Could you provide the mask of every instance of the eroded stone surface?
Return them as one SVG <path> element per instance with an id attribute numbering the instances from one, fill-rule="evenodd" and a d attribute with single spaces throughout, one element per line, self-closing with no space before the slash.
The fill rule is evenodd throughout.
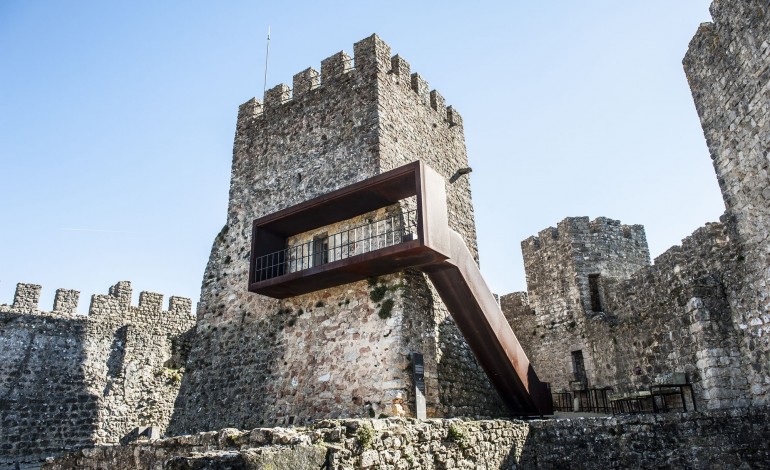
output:
<path id="1" fill-rule="evenodd" d="M 422 421 L 394 418 L 382 420 L 324 420 L 311 427 L 254 429 L 250 431 L 225 430 L 153 441 L 138 442 L 125 446 L 104 446 L 82 451 L 52 461 L 44 466 L 45 470 L 120 468 L 165 469 L 191 469 L 214 468 L 295 470 L 324 468 L 331 469 L 538 469 L 567 468 L 581 469 L 674 468 L 764 468 L 770 458 L 766 443 L 770 430 L 768 408 L 753 408 L 679 414 L 522 421 L 439 419 Z"/>

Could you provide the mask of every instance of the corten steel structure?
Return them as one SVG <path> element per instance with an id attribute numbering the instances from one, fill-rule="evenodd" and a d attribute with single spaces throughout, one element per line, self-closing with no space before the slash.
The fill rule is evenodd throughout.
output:
<path id="1" fill-rule="evenodd" d="M 483 278 L 470 252 L 459 234 L 449 228 L 444 180 L 439 174 L 421 162 L 417 161 L 305 202 L 254 220 L 249 279 L 249 291 L 279 299 L 294 296 L 414 267 L 426 273 L 451 313 L 458 327 L 491 381 L 512 412 L 521 415 L 552 415 L 552 401 L 548 385 L 539 380 Z M 291 258 L 287 254 L 287 240 L 292 236 L 349 219 L 396 203 L 412 196 L 416 197 L 416 224 L 405 223 L 386 233 L 387 242 L 375 245 L 374 249 L 357 253 L 331 261 L 315 262 L 306 268 L 291 270 Z"/>

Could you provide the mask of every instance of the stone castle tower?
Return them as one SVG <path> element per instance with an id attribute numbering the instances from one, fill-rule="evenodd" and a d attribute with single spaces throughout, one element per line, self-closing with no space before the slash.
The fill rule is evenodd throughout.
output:
<path id="1" fill-rule="evenodd" d="M 503 310 L 529 355 L 537 362 L 535 366 L 544 380 L 550 382 L 553 390 L 563 390 L 571 387 L 584 388 L 597 373 L 597 361 L 586 339 L 586 326 L 595 318 L 607 314 L 605 283 L 627 279 L 634 273 L 650 264 L 650 257 L 644 227 L 640 225 L 625 225 L 616 220 L 600 217 L 589 221 L 589 217 L 571 217 L 563 220 L 555 227 L 550 227 L 525 240 L 521 244 L 529 292 L 508 294 L 500 298 Z"/>
<path id="2" fill-rule="evenodd" d="M 692 41 L 683 63 L 726 207 L 726 215 L 740 249 L 737 282 L 731 279 L 727 281 L 733 322 L 740 333 L 741 353 L 747 358 L 742 371 L 749 379 L 752 404 L 770 404 L 770 297 L 767 293 L 770 277 L 770 179 L 768 174 L 770 155 L 770 63 L 770 23 L 767 19 L 770 9 L 766 2 L 733 2 L 717 0 L 710 5 L 714 23 L 703 23 Z"/>
<path id="3" fill-rule="evenodd" d="M 352 59 L 342 51 L 322 61 L 320 73 L 311 68 L 294 75 L 292 88 L 282 83 L 267 92 L 262 103 L 253 98 L 239 108 L 234 148 L 227 223 L 215 240 L 204 277 L 194 345 L 176 408 L 172 432 L 267 425 L 296 424 L 323 417 L 415 416 L 415 402 L 412 353 L 423 354 L 427 416 L 481 415 L 496 416 L 507 413 L 476 362 L 434 289 L 421 273 L 408 271 L 278 301 L 247 292 L 252 220 L 419 159 L 445 177 L 450 227 L 460 233 L 477 260 L 475 227 L 469 180 L 462 170 L 468 167 L 461 117 L 399 56 L 391 57 L 390 48 L 375 35 L 356 43 Z M 370 220 L 378 214 L 361 216 Z"/>

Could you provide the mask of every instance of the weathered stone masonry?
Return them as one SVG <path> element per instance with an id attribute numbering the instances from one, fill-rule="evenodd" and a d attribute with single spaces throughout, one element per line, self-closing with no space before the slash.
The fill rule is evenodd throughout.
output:
<path id="1" fill-rule="evenodd" d="M 121 468 L 184 470 L 209 468 L 298 470 L 303 469 L 422 469 L 426 470 L 479 469 L 621 469 L 644 468 L 709 469 L 767 468 L 770 457 L 766 439 L 770 432 L 770 417 L 766 408 L 756 408 L 679 414 L 523 421 L 416 420 L 399 418 L 380 420 L 323 420 L 308 428 L 274 428 L 245 431 L 229 429 L 115 447 L 101 447 L 75 453 L 44 466 L 45 470 Z"/>
<path id="2" fill-rule="evenodd" d="M 176 432 L 295 423 L 326 417 L 412 416 L 415 412 L 410 354 L 416 352 L 424 354 L 427 408 L 430 416 L 474 415 L 497 416 L 506 413 L 468 349 L 439 298 L 422 274 L 412 271 L 299 296 L 280 302 L 246 292 L 251 224 L 254 219 L 413 161 L 423 160 L 447 180 L 450 226 L 462 234 L 475 255 L 476 237 L 468 178 L 457 175 L 457 170 L 468 166 L 461 117 L 417 74 L 411 74 L 409 64 L 399 56 L 391 57 L 389 47 L 374 35 L 354 45 L 354 59 L 341 52 L 322 61 L 320 74 L 312 68 L 295 75 L 292 88 L 280 84 L 267 92 L 263 103 L 253 99 L 240 107 L 234 147 L 228 220 L 214 243 L 203 283 L 194 344 L 171 429 Z M 296 241 L 310 239 L 322 232 L 329 233 L 372 217 L 368 216 L 299 236 Z M 383 302 L 393 301 L 388 315 L 380 315 Z M 373 293 L 384 289 L 385 298 Z"/>
<path id="3" fill-rule="evenodd" d="M 567 219 L 556 229 L 549 229 L 522 243 L 529 291 L 501 298 L 507 315 L 536 368 L 552 381 L 555 390 L 569 390 L 577 372 L 570 356 L 579 352 L 584 359 L 588 386 L 611 387 L 617 392 L 630 392 L 648 387 L 656 378 L 681 371 L 694 386 L 698 405 L 707 409 L 765 404 L 770 396 L 770 295 L 767 287 L 770 276 L 770 183 L 768 168 L 770 157 L 770 5 L 766 2 L 716 0 L 711 7 L 714 23 L 701 25 L 683 62 L 685 67 L 727 209 L 720 223 L 708 224 L 646 266 L 637 247 L 614 242 L 589 253 L 572 239 L 560 244 L 562 234 L 578 219 Z M 619 271 L 595 256 L 617 257 L 626 268 Z M 600 275 L 586 286 L 584 270 L 572 267 L 582 264 Z"/>
<path id="4" fill-rule="evenodd" d="M 622 225 L 618 221 L 602 218 L 591 221 L 586 217 L 565 219 L 555 228 L 551 227 L 522 242 L 528 289 L 527 295 L 509 294 L 501 298 L 501 305 L 525 350 L 544 380 L 550 382 L 554 390 L 569 390 L 573 375 L 572 351 L 583 351 L 586 373 L 593 378 L 595 367 L 593 355 L 587 354 L 585 331 L 588 323 L 607 309 L 601 303 L 604 281 L 612 279 L 626 279 L 634 272 L 649 264 L 649 253 L 643 227 Z"/>
<path id="5" fill-rule="evenodd" d="M 691 43 L 684 61 L 685 68 L 730 220 L 736 227 L 736 239 L 740 252 L 740 283 L 729 287 L 728 295 L 733 323 L 739 328 L 741 355 L 747 358 L 743 373 L 749 380 L 752 403 L 768 403 L 770 396 L 770 250 L 770 180 L 768 173 L 770 154 L 770 5 L 765 1 L 737 1 L 715 0 L 710 7 L 714 22 L 701 25 Z"/>
<path id="6" fill-rule="evenodd" d="M 142 291 L 138 307 L 131 306 L 131 285 L 122 281 L 110 289 L 110 295 L 94 295 L 87 316 L 76 313 L 79 296 L 78 291 L 58 289 L 52 312 L 38 311 L 40 285 L 18 284 L 12 305 L 0 305 L 0 349 L 3 359 L 0 363 L 0 468 L 10 467 L 82 447 L 106 443 L 118 443 L 138 426 L 154 426 L 163 432 L 170 418 L 182 373 L 188 332 L 194 323 L 189 299 L 171 296 L 167 312 L 161 308 L 163 295 Z"/>
<path id="7" fill-rule="evenodd" d="M 695 387 L 699 412 L 545 421 L 377 420 L 319 420 L 310 428 L 233 429 L 79 451 L 48 464 L 49 469 L 70 468 L 426 468 L 768 468 L 770 361 L 768 298 L 769 216 L 770 3 L 716 0 L 712 6 L 713 24 L 701 25 L 684 62 L 728 209 L 719 223 L 708 224 L 650 263 L 643 228 L 605 219 L 570 218 L 523 242 L 529 292 L 504 295 L 500 302 L 536 369 L 558 389 L 569 389 L 574 381 L 572 353 L 581 351 L 588 386 L 611 386 L 620 393 L 646 387 L 661 374 L 683 371 Z M 482 400 L 491 391 L 443 307 L 421 275 L 408 272 L 278 302 L 245 293 L 250 220 L 420 157 L 446 177 L 450 194 L 450 225 L 476 247 L 469 187 L 457 170 L 467 165 L 460 117 L 434 92 L 375 36 L 355 45 L 355 67 L 343 52 L 323 61 L 320 75 L 311 68 L 295 76 L 293 96 L 285 84 L 268 91 L 264 106 L 254 100 L 240 107 L 228 222 L 215 241 L 204 281 L 193 350 L 170 428 L 174 432 L 230 426 L 253 428 L 262 424 L 297 423 L 328 416 L 410 415 L 411 410 L 409 351 L 425 353 L 429 412 L 436 416 L 494 413 L 500 409 L 496 399 Z M 38 286 L 20 285 L 13 306 L 0 306 L 0 339 L 13 359 L 0 365 L 1 465 L 20 455 L 36 457 L 101 436 L 112 441 L 132 423 L 164 422 L 168 399 L 137 400 L 134 387 L 117 377 L 134 373 L 150 396 L 179 377 L 173 372 L 186 356 L 183 328 L 174 336 L 132 335 L 133 323 L 117 322 L 95 334 L 97 346 L 69 339 L 89 336 L 90 320 L 70 320 L 79 296 L 73 291 L 58 292 L 53 314 L 37 312 Z M 164 369 L 132 359 L 131 344 L 163 344 Z M 127 286 L 119 284 L 99 304 L 105 313 L 127 307 Z M 51 350 L 66 358 L 46 375 L 40 373 Z M 160 299 L 144 294 L 138 310 L 160 311 Z M 390 315 L 381 315 L 383 298 L 394 301 Z M 31 432 L 42 437 L 34 442 L 22 439 Z M 111 391 L 124 387 L 126 402 Z M 144 371 L 155 370 L 153 383 Z"/>
<path id="8" fill-rule="evenodd" d="M 602 270 L 598 292 L 600 311 L 576 301 L 562 311 L 532 303 L 524 293 L 510 294 L 501 298 L 503 308 L 536 368 L 551 365 L 552 388 L 556 391 L 569 391 L 576 380 L 572 354 L 579 350 L 585 359 L 586 385 L 597 388 L 610 387 L 619 394 L 647 388 L 659 377 L 672 372 L 685 372 L 696 393 L 699 407 L 714 408 L 747 405 L 747 378 L 742 372 L 742 359 L 726 295 L 726 287 L 734 283 L 739 264 L 732 232 L 727 224 L 713 223 L 703 227 L 684 240 L 681 246 L 674 247 L 656 258 L 654 265 L 640 267 L 632 274 L 618 277 L 606 276 Z M 578 282 L 568 275 L 555 284 L 568 286 L 567 292 L 580 292 Z M 532 242 L 530 238 L 523 243 L 525 254 Z M 589 297 L 593 294 L 585 289 L 581 294 Z M 631 257 L 640 251 L 637 247 L 631 251 Z M 570 298 L 558 293 L 564 300 L 565 305 Z M 554 320 L 554 311 L 562 316 Z M 623 250 L 614 252 L 622 257 Z"/>

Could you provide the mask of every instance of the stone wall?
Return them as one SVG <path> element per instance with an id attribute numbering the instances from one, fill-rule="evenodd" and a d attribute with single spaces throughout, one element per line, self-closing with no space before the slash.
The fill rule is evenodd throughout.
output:
<path id="1" fill-rule="evenodd" d="M 738 344 L 737 331 L 732 322 L 727 293 L 736 282 L 744 262 L 737 251 L 732 224 L 711 223 L 707 225 L 658 257 L 653 265 L 642 268 L 627 279 L 603 278 L 600 291 L 604 312 L 587 312 L 581 307 L 571 309 L 576 320 L 568 322 L 547 322 L 550 316 L 535 311 L 520 292 L 501 297 L 501 305 L 536 370 L 550 375 L 553 391 L 568 391 L 575 374 L 571 358 L 572 351 L 582 351 L 586 364 L 587 386 L 594 388 L 611 387 L 615 392 L 624 393 L 646 389 L 660 377 L 673 372 L 684 372 L 695 389 L 697 406 L 705 408 L 746 406 L 747 380 L 743 372 L 743 360 Z"/>
<path id="2" fill-rule="evenodd" d="M 595 263 L 583 248 L 560 237 L 564 228 L 550 228 L 522 243 L 528 282 L 528 301 L 519 294 L 503 299 L 510 320 L 537 370 L 559 390 L 566 390 L 575 370 L 568 364 L 571 351 L 583 351 L 590 386 L 608 386 L 622 392 L 646 388 L 661 374 L 684 371 L 695 388 L 700 407 L 717 408 L 765 403 L 770 397 L 770 322 L 768 284 L 770 277 L 770 180 L 767 175 L 770 152 L 770 6 L 765 2 L 732 2 L 717 0 L 711 6 L 714 22 L 701 25 L 683 61 L 727 208 L 721 224 L 709 224 L 657 258 L 654 266 L 643 268 L 632 276 L 605 263 Z M 586 292 L 585 275 L 596 268 L 601 277 L 593 292 Z M 609 257 L 620 254 L 611 244 L 596 245 L 596 253 Z M 585 300 L 595 293 L 601 308 Z"/>
<path id="3" fill-rule="evenodd" d="M 592 324 L 586 335 L 592 339 L 593 354 L 597 362 L 595 379 L 597 384 L 610 386 L 619 391 L 628 391 L 647 387 L 659 376 L 672 372 L 685 372 L 689 381 L 694 385 L 699 406 L 713 408 L 745 405 L 746 382 L 726 294 L 741 264 L 736 252 L 730 225 L 711 223 L 696 231 L 679 246 L 671 248 L 656 259 L 654 265 L 639 272 L 629 280 L 606 286 L 606 301 L 610 315 Z"/>
<path id="4" fill-rule="evenodd" d="M 204 277 L 193 349 L 171 429 L 177 433 L 223 428 L 303 423 L 312 418 L 414 415 L 414 388 L 409 358 L 413 352 L 424 354 L 427 410 L 430 416 L 446 416 L 461 410 L 479 415 L 498 416 L 506 412 L 483 376 L 435 291 L 421 274 L 409 272 L 312 293 L 280 302 L 247 292 L 252 220 L 420 158 L 445 177 L 450 197 L 450 226 L 460 231 L 475 254 L 475 230 L 468 179 L 456 173 L 467 165 L 461 118 L 436 92 L 428 93 L 425 84 L 400 57 L 391 58 L 389 47 L 374 35 L 354 45 L 354 58 L 342 52 L 322 61 L 320 74 L 312 68 L 295 75 L 292 89 L 282 84 L 266 92 L 263 104 L 254 99 L 240 106 L 235 142 L 227 223 L 215 240 Z M 382 301 L 392 300 L 389 315 L 379 316 Z M 372 294 L 379 284 L 389 295 L 383 300 Z M 316 233 L 332 233 L 335 227 L 322 227 Z M 296 241 L 313 238 L 315 233 L 302 234 Z"/>
<path id="5" fill-rule="evenodd" d="M 748 359 L 743 372 L 749 378 L 752 401 L 766 404 L 770 399 L 770 300 L 768 292 L 770 277 L 770 187 L 768 175 L 768 161 L 770 157 L 770 38 L 770 5 L 764 1 L 737 1 L 715 0 L 711 7 L 713 22 L 701 25 L 691 43 L 684 61 L 684 65 L 729 216 L 735 221 L 743 262 L 741 282 L 728 294 L 734 322 L 742 332 L 740 340 L 741 352 Z"/>
<path id="6" fill-rule="evenodd" d="M 89 445 L 119 442 L 138 426 L 154 425 L 163 431 L 170 418 L 183 369 L 186 334 L 194 325 L 189 298 L 171 297 L 167 312 L 161 309 L 162 295 L 142 291 L 138 307 L 130 306 L 131 287 L 129 282 L 121 282 L 111 288 L 110 295 L 94 295 L 87 315 L 76 314 L 79 295 L 77 291 L 58 289 L 52 312 L 38 310 L 40 285 L 18 284 L 13 305 L 0 305 L 0 468 L 10 467 Z"/>
<path id="7" fill-rule="evenodd" d="M 584 469 L 607 468 L 616 469 L 639 468 L 765 468 L 770 460 L 770 452 L 766 444 L 770 434 L 770 413 L 767 408 L 746 408 L 721 411 L 622 416 L 618 417 L 514 421 L 415 420 L 399 418 L 380 420 L 326 420 L 307 428 L 276 428 L 242 431 L 231 429 L 153 441 L 136 442 L 126 446 L 99 447 L 78 452 L 44 465 L 45 470 L 120 468 L 169 469 L 218 468 L 245 469 L 387 469 L 544 469 L 561 468 Z"/>

